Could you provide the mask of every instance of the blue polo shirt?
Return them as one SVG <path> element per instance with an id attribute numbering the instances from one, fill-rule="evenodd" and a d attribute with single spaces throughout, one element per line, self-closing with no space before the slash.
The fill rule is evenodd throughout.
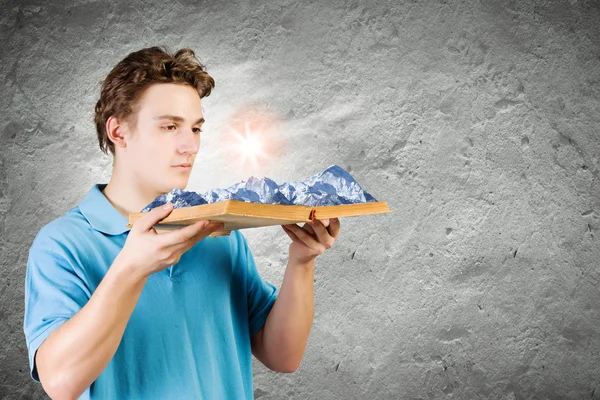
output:
<path id="1" fill-rule="evenodd" d="M 149 277 L 130 319 L 115 355 L 106 368 L 79 399 L 253 399 L 251 337 L 262 328 L 277 296 L 277 289 L 260 277 L 247 242 L 241 232 L 233 230 L 230 236 L 203 239 L 182 255 L 178 263 Z M 43 227 L 36 236 L 30 249 L 26 272 L 24 329 L 32 378 L 39 381 L 34 360 L 35 352 L 49 334 L 79 311 L 90 298 L 123 246 L 128 234 L 127 219 L 118 212 L 101 192 L 106 184 L 95 184 L 79 205 Z"/>

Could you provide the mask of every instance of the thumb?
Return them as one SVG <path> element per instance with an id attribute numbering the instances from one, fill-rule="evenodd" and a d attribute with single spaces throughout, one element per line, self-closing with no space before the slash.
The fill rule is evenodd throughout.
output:
<path id="1" fill-rule="evenodd" d="M 152 209 L 145 215 L 139 219 L 134 223 L 134 227 L 137 227 L 138 230 L 144 232 L 151 228 L 161 220 L 169 215 L 173 208 L 173 203 L 169 202 L 162 206 L 158 206 Z"/>

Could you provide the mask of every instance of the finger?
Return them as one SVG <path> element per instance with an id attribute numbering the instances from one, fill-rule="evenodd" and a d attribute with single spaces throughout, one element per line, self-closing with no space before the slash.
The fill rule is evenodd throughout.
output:
<path id="1" fill-rule="evenodd" d="M 210 222 L 193 236 L 189 241 L 191 241 L 194 243 L 198 241 L 203 239 L 211 234 L 221 230 L 224 229 L 224 223 L 216 221 L 212 222 Z"/>
<path id="2" fill-rule="evenodd" d="M 309 247 L 313 249 L 318 251 L 322 251 L 323 246 L 315 237 L 310 234 L 305 230 L 295 224 L 286 225 L 287 229 L 288 229 L 305 244 Z"/>
<path id="3" fill-rule="evenodd" d="M 330 219 L 320 219 L 317 221 L 319 221 L 327 228 L 330 224 Z"/>
<path id="4" fill-rule="evenodd" d="M 336 239 L 338 238 L 341 230 L 341 224 L 338 218 L 334 218 L 330 220 L 330 225 L 328 229 L 330 235 Z"/>
<path id="5" fill-rule="evenodd" d="M 181 242 L 174 245 L 173 244 L 174 248 L 178 248 L 183 249 L 186 251 L 197 243 L 213 233 L 214 232 L 220 229 L 219 224 L 209 224 L 204 227 L 195 233 L 190 237 L 186 240 Z"/>
<path id="6" fill-rule="evenodd" d="M 301 227 L 304 229 L 308 231 L 309 233 L 314 235 L 315 233 L 314 229 L 313 228 L 310 223 L 306 223 Z"/>
<path id="7" fill-rule="evenodd" d="M 189 241 L 200 240 L 197 238 L 202 238 L 217 230 L 222 229 L 222 223 L 210 223 L 210 221 L 198 221 L 193 224 L 188 225 L 182 228 L 161 235 L 163 242 L 166 246 L 172 246 L 182 244 L 185 246 L 185 242 Z"/>
<path id="8" fill-rule="evenodd" d="M 217 223 L 211 223 L 194 235 L 188 239 L 184 241 L 166 246 L 173 251 L 177 251 L 182 254 L 186 252 L 190 249 L 197 243 L 212 234 L 222 229 L 224 225 Z"/>
<path id="9" fill-rule="evenodd" d="M 285 232 L 292 241 L 300 243 L 303 243 L 300 239 L 285 226 L 282 225 L 282 227 Z"/>
<path id="10" fill-rule="evenodd" d="M 182 254 L 186 252 L 190 249 L 197 243 L 214 232 L 208 231 L 207 233 L 206 229 L 203 229 L 195 235 L 183 242 L 170 246 L 169 248 Z"/>
<path id="11" fill-rule="evenodd" d="M 327 249 L 332 247 L 335 240 L 330 234 L 330 233 L 320 220 L 315 220 L 312 224 L 312 226 L 320 243 Z"/>
<path id="12" fill-rule="evenodd" d="M 203 229 L 204 230 L 199 231 L 195 236 L 188 240 L 192 246 L 197 242 L 207 237 L 208 236 L 215 237 L 227 235 L 229 237 L 231 230 L 224 230 L 224 223 L 216 222 L 212 222 Z"/>
<path id="13" fill-rule="evenodd" d="M 163 233 L 161 237 L 162 242 L 165 247 L 176 246 L 181 244 L 185 242 L 197 234 L 197 232 L 205 228 L 209 221 L 198 221 L 194 223 L 171 231 Z"/>
<path id="14" fill-rule="evenodd" d="M 161 220 L 168 216 L 171 212 L 173 208 L 173 205 L 170 201 L 163 206 L 159 206 L 152 209 L 143 216 L 136 221 L 132 229 L 135 229 L 141 232 L 145 232 L 149 230 L 156 224 Z"/>

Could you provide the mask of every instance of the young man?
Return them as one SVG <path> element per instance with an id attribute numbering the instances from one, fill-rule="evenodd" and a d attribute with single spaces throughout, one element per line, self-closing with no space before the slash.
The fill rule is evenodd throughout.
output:
<path id="1" fill-rule="evenodd" d="M 253 398 L 251 354 L 273 371 L 293 372 L 301 361 L 312 324 L 314 259 L 332 245 L 341 231 L 338 220 L 282 227 L 291 239 L 289 258 L 280 290 L 261 279 L 243 234 L 234 230 L 230 236 L 206 237 L 223 226 L 202 221 L 171 232 L 159 234 L 151 227 L 171 212 L 172 205 L 152 209 L 130 229 L 126 228 L 128 214 L 138 212 L 159 195 L 175 188 L 185 189 L 199 146 L 203 118 L 201 98 L 208 96 L 215 83 L 189 48 L 170 54 L 163 48 L 153 47 L 131 53 L 110 72 L 103 84 L 95 115 L 100 148 L 114 155 L 112 178 L 108 184 L 95 184 L 80 204 L 40 229 L 30 249 L 26 275 L 24 326 L 32 375 L 53 399 L 228 399 Z"/>

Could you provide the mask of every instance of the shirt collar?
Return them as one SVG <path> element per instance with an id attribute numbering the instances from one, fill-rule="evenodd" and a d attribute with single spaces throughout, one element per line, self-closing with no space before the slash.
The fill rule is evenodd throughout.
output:
<path id="1" fill-rule="evenodd" d="M 102 192 L 102 191 L 108 184 L 95 184 L 88 193 L 79 205 L 80 211 L 94 229 L 109 235 L 118 235 L 128 231 L 132 228 L 125 227 L 128 223 L 128 219 L 123 216 L 108 200 Z"/>

